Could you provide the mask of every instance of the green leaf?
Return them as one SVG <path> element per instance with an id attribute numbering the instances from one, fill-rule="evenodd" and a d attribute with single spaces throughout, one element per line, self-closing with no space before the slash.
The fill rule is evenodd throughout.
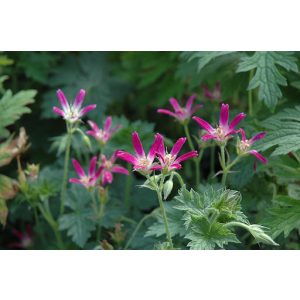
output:
<path id="1" fill-rule="evenodd" d="M 289 235 L 292 230 L 296 229 L 300 232 L 300 200 L 294 199 L 288 196 L 283 196 L 279 195 L 275 198 L 273 207 L 270 208 L 268 212 L 268 216 L 265 221 L 266 226 L 270 228 L 273 239 L 283 233 L 285 238 Z"/>
<path id="2" fill-rule="evenodd" d="M 0 66 L 5 66 L 13 64 L 14 62 L 13 60 L 9 58 L 5 55 L 0 55 Z"/>
<path id="3" fill-rule="evenodd" d="M 34 98 L 37 92 L 34 90 L 21 91 L 14 95 L 12 93 L 9 89 L 3 96 L 0 100 L 0 137 L 6 137 L 9 135 L 9 131 L 5 128 L 8 126 L 15 123 L 22 115 L 26 113 L 30 113 L 32 111 L 26 106 L 34 102 Z"/>
<path id="4" fill-rule="evenodd" d="M 267 107 L 271 108 L 275 107 L 278 101 L 282 96 L 282 93 L 279 86 L 287 86 L 287 80 L 281 73 L 278 69 L 277 64 L 283 68 L 287 71 L 291 71 L 298 72 L 298 68 L 296 62 L 296 58 L 291 55 L 294 53 L 288 52 L 270 52 L 272 51 L 265 52 L 261 52 L 255 52 L 250 58 L 249 56 L 242 58 L 236 72 L 245 72 L 253 70 L 256 70 L 255 73 L 248 86 L 248 91 L 259 87 L 259 91 L 258 95 L 260 100 L 264 101 Z"/>
<path id="5" fill-rule="evenodd" d="M 67 235 L 71 237 L 73 242 L 83 249 L 87 241 L 90 237 L 92 232 L 95 228 L 95 221 L 93 217 L 93 211 L 89 205 L 88 207 L 90 194 L 82 187 L 73 186 L 71 192 L 69 193 L 66 205 L 72 210 L 71 212 L 63 215 L 59 220 L 59 228 L 62 230 L 67 230 Z"/>
<path id="6" fill-rule="evenodd" d="M 288 108 L 277 114 L 262 122 L 262 126 L 266 127 L 267 134 L 265 138 L 256 144 L 256 149 L 261 151 L 266 150 L 274 146 L 276 147 L 272 154 L 273 156 L 278 155 L 288 154 L 290 152 L 296 151 L 300 149 L 300 106 L 296 106 L 295 108 Z"/>

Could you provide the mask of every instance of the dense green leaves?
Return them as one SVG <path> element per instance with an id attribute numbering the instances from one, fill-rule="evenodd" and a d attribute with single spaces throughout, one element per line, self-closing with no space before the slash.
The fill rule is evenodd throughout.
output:
<path id="1" fill-rule="evenodd" d="M 0 137 L 6 137 L 10 134 L 6 127 L 12 124 L 19 119 L 22 115 L 26 113 L 30 113 L 32 111 L 26 105 L 34 103 L 34 98 L 36 94 L 36 91 L 32 90 L 25 91 L 21 91 L 14 95 L 12 93 L 9 89 L 3 96 L 0 100 Z"/>
<path id="2" fill-rule="evenodd" d="M 266 105 L 270 108 L 274 108 L 279 100 L 283 96 L 279 86 L 286 86 L 287 82 L 286 78 L 282 75 L 277 66 L 278 65 L 288 71 L 298 72 L 298 68 L 296 62 L 296 58 L 292 56 L 292 53 L 288 52 L 273 52 L 269 51 L 267 52 L 256 52 L 251 56 L 247 56 L 243 58 L 238 67 L 237 72 L 245 72 L 255 70 L 255 73 L 248 86 L 248 90 L 258 88 L 259 92 L 258 95 L 260 100 L 263 100 Z"/>

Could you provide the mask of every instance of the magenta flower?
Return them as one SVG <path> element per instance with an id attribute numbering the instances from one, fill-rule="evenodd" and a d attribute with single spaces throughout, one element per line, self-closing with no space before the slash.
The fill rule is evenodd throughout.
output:
<path id="1" fill-rule="evenodd" d="M 159 134 L 156 135 L 159 141 L 159 146 L 157 150 L 157 155 L 160 162 L 160 165 L 155 168 L 157 169 L 161 169 L 166 172 L 169 172 L 175 169 L 180 169 L 182 168 L 181 163 L 182 162 L 188 159 L 198 156 L 198 155 L 197 151 L 191 151 L 182 155 L 177 158 L 178 155 L 181 149 L 186 141 L 186 138 L 179 138 L 174 145 L 170 153 L 167 153 L 165 148 L 164 141 L 163 137 Z"/>
<path id="2" fill-rule="evenodd" d="M 110 159 L 107 159 L 105 155 L 102 155 L 101 158 L 102 163 L 101 166 L 103 167 L 102 178 L 102 184 L 103 186 L 107 184 L 107 183 L 111 184 L 113 180 L 113 173 L 119 173 L 127 175 L 129 174 L 128 170 L 125 168 L 114 163 L 116 162 L 117 156 L 116 157 L 117 150 L 111 157 Z"/>
<path id="3" fill-rule="evenodd" d="M 193 104 L 196 97 L 196 95 L 191 95 L 193 96 L 190 96 L 187 102 L 185 107 L 181 107 L 178 102 L 175 98 L 171 98 L 169 101 L 172 106 L 174 110 L 174 112 L 169 111 L 171 110 L 163 109 L 158 109 L 157 112 L 160 113 L 169 115 L 175 118 L 181 122 L 183 122 L 190 119 L 192 116 L 202 105 L 195 105 L 193 108 Z"/>
<path id="4" fill-rule="evenodd" d="M 71 178 L 70 177 L 69 182 L 83 185 L 84 187 L 88 189 L 92 187 L 95 187 L 96 183 L 102 172 L 103 168 L 101 165 L 96 171 L 97 159 L 96 155 L 90 160 L 90 164 L 87 176 L 83 169 L 77 160 L 74 159 L 72 160 L 74 168 L 77 173 L 79 177 L 80 178 Z"/>
<path id="5" fill-rule="evenodd" d="M 133 145 L 135 152 L 135 156 L 127 152 L 121 151 L 116 152 L 116 156 L 128 162 L 133 165 L 134 170 L 137 171 L 141 172 L 143 174 L 148 174 L 152 172 L 150 171 L 157 169 L 157 164 L 153 163 L 153 162 L 155 158 L 156 152 L 160 142 L 161 141 L 159 137 L 155 136 L 155 139 L 151 147 L 147 156 L 146 156 L 141 142 L 139 136 L 137 132 L 132 133 L 132 139 Z"/>
<path id="6" fill-rule="evenodd" d="M 33 243 L 33 234 L 30 225 L 26 224 L 25 228 L 25 232 L 22 232 L 15 229 L 12 230 L 13 235 L 18 239 L 18 241 L 10 244 L 9 245 L 10 248 L 24 249 L 28 249 L 32 247 Z"/>
<path id="7" fill-rule="evenodd" d="M 267 163 L 267 159 L 255 150 L 250 150 L 252 146 L 256 141 L 261 139 L 265 137 L 266 133 L 265 132 L 261 132 L 255 135 L 249 140 L 246 137 L 245 133 L 243 129 L 240 129 L 239 132 L 241 133 L 242 139 L 238 144 L 238 150 L 240 153 L 241 154 L 249 154 L 254 156 L 264 164 L 265 164 Z"/>
<path id="8" fill-rule="evenodd" d="M 61 116 L 67 121 L 73 123 L 77 121 L 84 115 L 90 111 L 96 108 L 96 104 L 89 105 L 83 108 L 82 109 L 82 104 L 84 100 L 85 94 L 85 92 L 82 88 L 78 93 L 75 99 L 74 103 L 69 103 L 66 98 L 63 92 L 60 90 L 57 91 L 57 96 L 60 102 L 62 109 L 61 109 L 57 107 L 53 107 L 53 111 L 57 114 Z"/>
<path id="9" fill-rule="evenodd" d="M 215 86 L 213 90 L 209 90 L 207 86 L 203 84 L 202 83 L 202 87 L 204 91 L 204 97 L 210 100 L 216 100 L 221 101 L 221 85 L 219 81 L 215 84 Z"/>
<path id="10" fill-rule="evenodd" d="M 219 126 L 216 128 L 212 127 L 209 123 L 202 119 L 198 117 L 193 117 L 193 121 L 194 120 L 204 129 L 209 133 L 202 136 L 202 141 L 206 141 L 210 139 L 213 139 L 219 142 L 225 142 L 231 135 L 236 133 L 239 131 L 234 128 L 247 116 L 243 113 L 238 114 L 233 120 L 232 120 L 230 124 L 228 124 L 229 118 L 229 105 L 227 104 L 222 104 L 220 113 L 220 117 Z"/>
<path id="11" fill-rule="evenodd" d="M 87 131 L 87 134 L 92 136 L 101 143 L 104 144 L 105 144 L 109 141 L 112 136 L 118 129 L 122 127 L 121 125 L 118 125 L 111 129 L 112 117 L 110 116 L 106 118 L 104 126 L 104 129 L 100 129 L 93 121 L 88 121 L 88 123 L 90 126 L 92 130 Z"/>

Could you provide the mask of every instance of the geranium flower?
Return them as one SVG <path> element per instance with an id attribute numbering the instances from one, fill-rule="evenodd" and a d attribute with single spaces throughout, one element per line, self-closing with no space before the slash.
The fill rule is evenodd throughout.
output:
<path id="1" fill-rule="evenodd" d="M 63 92 L 60 90 L 57 91 L 57 96 L 60 102 L 62 109 L 61 109 L 57 107 L 53 107 L 53 111 L 57 114 L 61 116 L 67 121 L 73 123 L 77 121 L 84 115 L 90 111 L 96 108 L 96 104 L 89 105 L 83 108 L 81 108 L 84 100 L 85 94 L 85 90 L 81 89 L 78 93 L 75 99 L 74 103 L 69 103 L 66 98 Z"/>
<path id="2" fill-rule="evenodd" d="M 157 155 L 160 162 L 159 166 L 156 167 L 156 169 L 161 169 L 167 172 L 169 172 L 175 169 L 181 169 L 182 167 L 180 163 L 188 159 L 198 156 L 198 155 L 197 151 L 191 151 L 182 155 L 177 158 L 178 155 L 181 149 L 186 141 L 186 138 L 179 138 L 174 145 L 170 153 L 167 153 L 166 150 L 163 137 L 159 134 L 156 135 L 159 141 L 159 146 L 157 150 Z"/>
<path id="3" fill-rule="evenodd" d="M 219 142 L 225 142 L 231 135 L 236 133 L 239 131 L 234 128 L 246 117 L 246 114 L 242 113 L 240 113 L 232 120 L 230 124 L 228 124 L 229 118 L 229 105 L 227 104 L 222 104 L 221 107 L 220 115 L 219 126 L 215 128 L 207 122 L 204 120 L 198 117 L 193 117 L 193 121 L 194 120 L 204 129 L 209 133 L 202 136 L 202 141 L 206 141 L 210 139 L 213 139 Z"/>
<path id="4" fill-rule="evenodd" d="M 81 166 L 77 160 L 75 159 L 72 160 L 74 168 L 77 173 L 79 177 L 80 178 L 71 178 L 70 177 L 69 182 L 83 185 L 85 188 L 90 189 L 90 188 L 95 186 L 99 177 L 100 177 L 103 167 L 101 166 L 96 170 L 97 161 L 97 157 L 95 155 L 90 161 L 89 170 L 87 176 L 86 174 Z"/>
<path id="5" fill-rule="evenodd" d="M 196 97 L 196 95 L 191 95 L 193 96 L 190 96 L 187 102 L 185 107 L 181 107 L 178 102 L 175 98 L 171 98 L 169 101 L 172 106 L 174 110 L 174 112 L 171 111 L 166 109 L 158 109 L 157 112 L 160 113 L 169 115 L 175 118 L 181 122 L 183 122 L 190 119 L 192 116 L 202 105 L 195 105 L 193 108 L 193 104 Z"/>
<path id="6" fill-rule="evenodd" d="M 103 186 L 107 184 L 107 183 L 111 184 L 113 180 L 113 173 L 119 173 L 127 175 L 129 174 L 128 170 L 125 168 L 114 163 L 116 162 L 117 156 L 116 157 L 117 150 L 111 157 L 110 159 L 107 159 L 105 155 L 102 155 L 101 158 L 102 163 L 101 166 L 103 167 L 102 178 L 102 184 Z"/>
<path id="7" fill-rule="evenodd" d="M 105 144 L 109 141 L 112 136 L 118 129 L 122 127 L 121 125 L 117 125 L 117 126 L 111 129 L 112 117 L 110 116 L 108 117 L 107 117 L 105 121 L 104 127 L 105 128 L 101 129 L 92 121 L 88 121 L 88 123 L 92 129 L 92 130 L 87 131 L 87 134 L 92 136 L 101 143 L 104 144 Z"/>
<path id="8" fill-rule="evenodd" d="M 210 100 L 216 100 L 220 101 L 221 99 L 221 85 L 219 81 L 215 84 L 215 86 L 213 90 L 209 90 L 207 86 L 203 84 L 202 83 L 202 87 L 204 91 L 204 97 Z"/>
<path id="9" fill-rule="evenodd" d="M 261 132 L 255 135 L 249 140 L 246 137 L 245 132 L 242 128 L 238 131 L 241 133 L 242 139 L 242 140 L 238 142 L 238 150 L 240 154 L 249 154 L 254 156 L 265 165 L 267 163 L 267 159 L 263 156 L 257 151 L 255 150 L 251 150 L 252 145 L 257 141 L 265 137 L 266 133 L 265 132 Z"/>
<path id="10" fill-rule="evenodd" d="M 147 156 L 146 156 L 141 142 L 139 136 L 137 132 L 132 133 L 132 139 L 133 145 L 135 152 L 135 156 L 127 152 L 121 151 L 117 151 L 116 156 L 132 164 L 135 171 L 139 171 L 144 174 L 149 174 L 153 170 L 154 170 L 158 167 L 157 164 L 153 163 L 154 159 L 155 159 L 156 151 L 158 147 L 161 140 L 156 136 Z"/>

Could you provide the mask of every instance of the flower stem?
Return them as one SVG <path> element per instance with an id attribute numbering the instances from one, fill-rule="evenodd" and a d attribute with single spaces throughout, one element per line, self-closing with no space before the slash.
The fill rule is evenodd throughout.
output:
<path id="1" fill-rule="evenodd" d="M 173 173 L 177 178 L 182 188 L 185 184 L 180 174 L 176 172 L 173 172 Z"/>
<path id="2" fill-rule="evenodd" d="M 212 147 L 211 145 L 210 152 L 210 174 L 214 174 L 215 172 L 215 145 L 213 145 Z"/>
<path id="3" fill-rule="evenodd" d="M 125 205 L 128 210 L 130 207 L 130 197 L 132 186 L 133 181 L 133 177 L 132 177 L 131 173 L 127 176 L 126 180 L 125 191 Z M 130 170 L 130 164 L 128 164 L 128 170 Z"/>
<path id="4" fill-rule="evenodd" d="M 67 141 L 65 154 L 64 167 L 63 181 L 62 183 L 61 192 L 60 215 L 61 215 L 64 213 L 65 197 L 67 185 L 68 175 L 69 164 L 70 156 L 71 141 L 72 135 L 72 127 L 68 122 L 67 125 Z"/>
<path id="5" fill-rule="evenodd" d="M 100 208 L 98 218 L 99 221 L 96 234 L 96 240 L 99 241 L 100 241 L 102 228 L 102 224 L 103 218 L 105 211 L 105 204 L 102 200 L 100 203 Z"/>
<path id="6" fill-rule="evenodd" d="M 202 155 L 198 157 L 195 157 L 193 160 L 195 164 L 195 175 L 196 185 L 197 187 L 200 183 L 200 164 L 202 156 Z M 185 134 L 187 138 L 189 146 L 192 151 L 195 150 L 190 134 L 188 126 L 188 124 L 186 123 L 183 124 L 184 128 Z"/>

